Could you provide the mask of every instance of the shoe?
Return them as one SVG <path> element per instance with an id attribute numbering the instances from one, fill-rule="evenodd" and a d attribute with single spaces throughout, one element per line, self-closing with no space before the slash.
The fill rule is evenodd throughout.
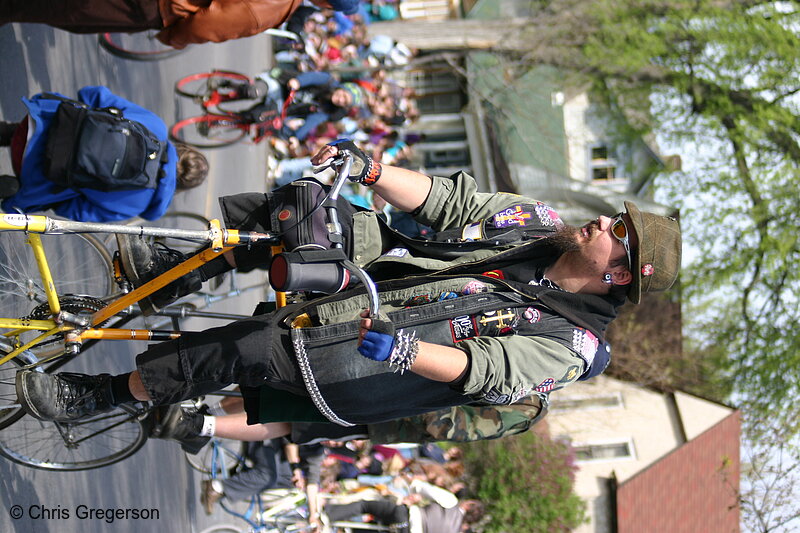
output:
<path id="1" fill-rule="evenodd" d="M 16 392 L 22 408 L 30 415 L 41 420 L 61 422 L 77 421 L 112 409 L 109 374 L 91 375 L 64 372 L 55 375 L 31 370 L 21 370 L 16 375 Z"/>
<path id="2" fill-rule="evenodd" d="M 154 415 L 156 423 L 150 436 L 156 438 L 174 440 L 180 443 L 183 450 L 192 454 L 196 454 L 209 442 L 211 437 L 200 436 L 203 424 L 203 415 L 198 410 L 182 408 L 179 404 L 157 407 Z"/>
<path id="3" fill-rule="evenodd" d="M 6 198 L 10 197 L 14 195 L 19 191 L 20 187 L 20 183 L 19 179 L 15 176 L 9 175 L 0 175 L 0 198 Z"/>
<path id="4" fill-rule="evenodd" d="M 0 146 L 10 146 L 13 136 L 16 130 L 19 127 L 20 123 L 15 123 L 0 121 Z"/>
<path id="5" fill-rule="evenodd" d="M 223 496 L 223 494 L 213 489 L 212 480 L 203 480 L 201 483 L 201 502 L 207 515 L 212 515 L 216 504 Z"/>
<path id="6" fill-rule="evenodd" d="M 189 256 L 167 247 L 161 243 L 149 244 L 141 237 L 132 235 L 116 234 L 120 255 L 122 271 L 129 282 L 136 288 L 148 282 L 182 262 Z M 145 316 L 155 314 L 162 308 L 172 303 L 179 298 L 197 291 L 202 287 L 202 283 L 199 272 L 195 270 L 188 273 L 147 297 L 139 301 L 140 308 Z"/>

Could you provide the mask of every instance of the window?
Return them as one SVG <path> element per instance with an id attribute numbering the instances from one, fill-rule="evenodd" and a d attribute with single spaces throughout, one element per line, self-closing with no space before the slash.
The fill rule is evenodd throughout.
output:
<path id="1" fill-rule="evenodd" d="M 563 411 L 584 410 L 605 409 L 623 407 L 622 395 L 619 392 L 595 396 L 577 397 L 562 396 L 557 398 L 552 398 L 552 411 Z"/>
<path id="2" fill-rule="evenodd" d="M 631 441 L 589 444 L 573 445 L 576 461 L 581 462 L 622 459 L 634 457 L 633 450 L 633 446 Z"/>
<path id="3" fill-rule="evenodd" d="M 617 165 L 615 159 L 610 155 L 611 150 L 607 145 L 603 144 L 594 146 L 590 148 L 590 171 L 592 180 L 596 180 L 608 181 L 616 178 L 616 169 Z"/>

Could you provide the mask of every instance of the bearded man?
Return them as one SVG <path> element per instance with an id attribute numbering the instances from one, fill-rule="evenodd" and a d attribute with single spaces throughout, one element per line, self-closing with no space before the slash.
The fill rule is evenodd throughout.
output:
<path id="1" fill-rule="evenodd" d="M 667 290 L 678 276 L 681 247 L 680 228 L 676 220 L 641 211 L 631 202 L 625 202 L 625 212 L 595 219 L 578 228 L 566 227 L 556 212 L 541 202 L 516 195 L 479 193 L 473 178 L 462 172 L 446 178 L 378 164 L 347 140 L 324 147 L 311 160 L 319 166 L 345 148 L 355 155 L 349 178 L 371 188 L 388 202 L 437 232 L 431 240 L 414 240 L 392 230 L 374 213 L 339 202 L 347 256 L 379 283 L 382 316 L 373 321 L 365 309 L 370 305 L 363 286 L 342 278 L 320 290 L 331 294 L 155 345 L 137 357 L 137 371 L 120 375 L 48 374 L 22 370 L 16 379 L 19 401 L 30 414 L 41 419 L 65 421 L 81 419 L 125 402 L 148 401 L 164 405 L 212 392 L 233 383 L 241 384 L 249 423 L 330 421 L 343 426 L 378 423 L 461 405 L 508 405 L 534 394 L 546 402 L 549 392 L 602 373 L 611 355 L 603 335 L 625 299 L 638 304 L 643 291 Z M 322 225 L 313 209 L 323 195 L 320 184 L 303 179 L 266 194 L 250 193 L 220 199 L 226 226 L 245 230 L 281 232 L 300 249 L 310 244 L 297 235 L 313 235 Z M 233 267 L 248 268 L 271 261 L 267 252 L 239 248 L 155 293 L 143 305 L 152 311 L 199 287 L 200 282 Z M 124 274 L 137 287 L 176 263 L 177 254 L 149 246 L 137 237 L 119 236 Z M 292 276 L 283 262 L 273 260 L 270 275 L 274 287 Z"/>

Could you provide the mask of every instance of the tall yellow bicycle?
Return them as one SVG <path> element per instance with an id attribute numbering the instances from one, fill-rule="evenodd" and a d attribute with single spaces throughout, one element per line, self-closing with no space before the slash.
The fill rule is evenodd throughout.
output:
<path id="1" fill-rule="evenodd" d="M 134 408 L 122 407 L 88 420 L 71 423 L 42 422 L 25 415 L 16 399 L 14 381 L 17 370 L 23 367 L 50 372 L 79 354 L 84 343 L 100 339 L 157 341 L 178 337 L 179 331 L 106 327 L 107 323 L 127 314 L 135 303 L 183 275 L 236 246 L 277 243 L 275 237 L 268 234 L 223 229 L 218 220 L 212 220 L 207 230 L 188 230 L 68 221 L 38 215 L 0 214 L 0 402 L 0 454 L 17 462 L 40 468 L 56 470 L 77 470 L 110 464 L 130 455 L 143 445 L 147 437 L 146 418 L 148 407 Z M 120 292 L 115 281 L 124 282 L 110 255 L 93 235 L 99 233 L 128 234 L 211 243 L 208 248 L 140 287 L 128 292 Z"/>
<path id="2" fill-rule="evenodd" d="M 208 229 L 192 230 L 68 221 L 38 215 L 0 214 L 0 454 L 13 461 L 40 469 L 59 470 L 79 470 L 99 467 L 122 460 L 137 451 L 147 439 L 150 406 L 131 407 L 126 405 L 88 419 L 69 423 L 41 421 L 25 414 L 17 400 L 15 389 L 15 375 L 21 367 L 49 373 L 77 356 L 84 345 L 101 340 L 133 340 L 156 341 L 173 339 L 180 335 L 180 331 L 112 327 L 133 305 L 176 279 L 236 246 L 270 246 L 279 252 L 281 237 L 276 234 L 240 231 L 223 228 L 218 220 L 210 220 Z M 131 290 L 118 267 L 96 234 L 126 234 L 211 244 L 205 249 L 140 287 Z M 336 202 L 349 173 L 352 158 L 345 151 L 336 164 L 339 173 L 326 195 L 312 211 L 322 208 L 326 212 L 327 229 L 335 248 L 342 249 L 341 228 L 337 219 Z M 376 314 L 380 305 L 376 286 L 364 271 L 349 261 L 339 249 L 337 264 L 355 275 L 364 285 L 369 295 L 371 308 Z M 272 275 L 273 288 L 304 298 L 306 289 L 289 286 L 290 276 L 284 276 L 283 289 Z M 301 256 L 300 262 L 309 261 L 316 252 L 330 258 L 330 249 L 299 254 L 280 254 L 284 258 Z M 286 293 L 277 292 L 276 306 L 286 304 Z M 305 264 L 294 265 L 295 273 Z"/>

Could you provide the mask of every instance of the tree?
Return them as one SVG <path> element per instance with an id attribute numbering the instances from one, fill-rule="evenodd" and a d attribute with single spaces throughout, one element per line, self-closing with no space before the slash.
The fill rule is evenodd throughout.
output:
<path id="1" fill-rule="evenodd" d="M 490 519 L 483 529 L 484 533 L 501 533 L 509 531 L 524 531 L 532 533 L 559 532 L 568 532 L 585 521 L 585 504 L 573 491 L 575 465 L 571 449 L 568 444 L 552 441 L 548 436 L 530 432 L 512 438 L 477 442 L 464 445 L 466 471 L 470 473 L 477 497 L 486 504 Z"/>
<path id="2" fill-rule="evenodd" d="M 631 132 L 640 135 L 654 132 L 679 144 L 695 165 L 687 172 L 665 176 L 658 182 L 673 204 L 680 206 L 685 242 L 699 253 L 684 262 L 683 276 L 687 349 L 698 353 L 713 349 L 724 356 L 718 358 L 748 421 L 772 417 L 796 433 L 799 426 L 793 408 L 800 398 L 800 301 L 800 270 L 792 267 L 800 258 L 800 196 L 797 192 L 800 151 L 800 117 L 797 97 L 800 90 L 799 2 L 751 0 L 540 0 L 521 3 L 529 8 L 524 24 L 507 24 L 507 31 L 496 33 L 495 51 L 505 60 L 510 83 L 531 69 L 548 64 L 567 74 L 565 82 L 592 87 L 595 98 L 623 112 Z M 439 37 L 453 34 L 429 27 L 405 32 L 409 39 L 418 33 Z M 440 38 L 438 47 L 462 51 L 470 42 L 453 40 L 443 45 Z"/>

